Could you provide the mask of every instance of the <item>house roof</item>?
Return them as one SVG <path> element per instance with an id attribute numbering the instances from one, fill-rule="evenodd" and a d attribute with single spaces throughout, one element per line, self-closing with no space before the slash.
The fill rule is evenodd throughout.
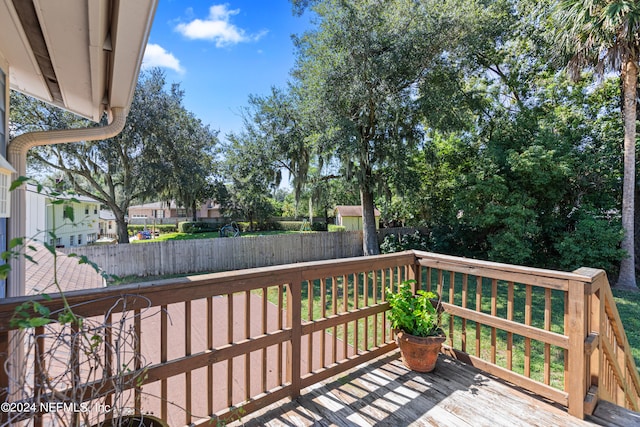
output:
<path id="1" fill-rule="evenodd" d="M 34 247 L 35 251 L 28 252 L 34 262 L 27 262 L 25 280 L 26 295 L 35 295 L 43 292 L 51 294 L 58 292 L 53 282 L 54 278 L 54 271 L 57 271 L 58 276 L 57 278 L 63 292 L 82 289 L 88 289 L 104 287 L 104 282 L 102 276 L 94 270 L 94 268 L 87 264 L 80 264 L 78 258 L 70 258 L 64 253 L 56 251 L 56 258 L 40 243 L 30 242 L 29 245 Z"/>
<path id="2" fill-rule="evenodd" d="M 113 107 L 129 108 L 132 98 L 158 0 L 117 1 L 113 0 L 94 1 L 80 0 L 50 1 L 45 0 L 0 1 L 0 62 L 8 62 L 10 88 L 45 101 L 97 122 Z"/>
<path id="3" fill-rule="evenodd" d="M 103 209 L 99 211 L 99 219 L 105 220 L 107 221 L 111 221 L 115 220 L 115 216 L 113 212 L 111 210 L 105 209 Z"/>
<path id="4" fill-rule="evenodd" d="M 342 217 L 362 217 L 362 206 L 356 205 L 339 205 L 335 207 L 335 211 Z M 374 208 L 374 215 L 377 217 L 382 216 L 379 210 Z"/>
<path id="5" fill-rule="evenodd" d="M 98 201 L 90 197 L 82 195 L 76 194 L 62 194 L 53 196 L 50 197 L 59 200 L 67 200 L 74 199 L 80 202 L 98 204 Z M 38 191 L 37 186 L 33 184 L 27 184 L 25 189 L 29 192 L 40 194 L 49 197 L 53 190 L 46 187 L 42 187 L 41 191 Z"/>
<path id="6" fill-rule="evenodd" d="M 135 205 L 129 206 L 129 209 L 176 209 L 177 207 L 175 201 L 172 200 L 168 206 L 166 202 L 154 202 L 144 203 L 139 205 Z"/>

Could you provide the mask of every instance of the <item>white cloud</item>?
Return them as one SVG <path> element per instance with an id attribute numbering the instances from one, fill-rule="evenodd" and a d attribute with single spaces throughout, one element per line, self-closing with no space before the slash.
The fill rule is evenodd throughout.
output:
<path id="1" fill-rule="evenodd" d="M 182 75 L 185 71 L 180 64 L 179 60 L 171 53 L 166 51 L 164 48 L 156 44 L 149 43 L 146 47 L 142 65 L 142 68 L 161 67 L 172 69 Z"/>
<path id="2" fill-rule="evenodd" d="M 194 19 L 187 23 L 180 23 L 174 29 L 189 39 L 208 40 L 216 43 L 216 47 L 223 47 L 237 44 L 242 42 L 257 41 L 267 33 L 267 31 L 262 31 L 256 34 L 247 34 L 245 30 L 236 26 L 230 22 L 231 17 L 239 13 L 240 9 L 229 10 L 227 4 L 212 5 L 209 10 L 209 15 L 207 19 Z"/>

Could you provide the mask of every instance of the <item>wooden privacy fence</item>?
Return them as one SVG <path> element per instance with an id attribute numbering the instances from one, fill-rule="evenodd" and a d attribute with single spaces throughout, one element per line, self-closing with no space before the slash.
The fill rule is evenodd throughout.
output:
<path id="1" fill-rule="evenodd" d="M 68 248 L 63 251 L 84 255 L 107 273 L 121 277 L 132 276 L 152 276 L 204 272 L 226 271 L 327 259 L 362 256 L 362 232 L 344 232 L 328 233 L 324 232 L 230 238 L 155 242 L 132 244 L 87 246 Z"/>
<path id="2" fill-rule="evenodd" d="M 362 239 L 362 231 L 353 232 L 327 232 L 255 236 L 240 238 L 235 238 L 153 242 L 126 245 L 103 245 L 74 247 L 63 249 L 65 253 L 74 253 L 85 256 L 109 274 L 121 277 L 132 276 L 152 276 L 204 272 L 226 271 L 327 259 L 363 256 Z M 401 235 L 414 233 L 417 229 L 410 227 L 379 229 L 379 240 L 390 234 Z"/>
<path id="3" fill-rule="evenodd" d="M 224 422 L 236 419 L 283 398 L 299 396 L 302 389 L 395 349 L 385 313 L 389 306 L 385 301 L 386 287 L 395 287 L 404 279 L 415 279 L 417 288 L 437 290 L 443 297 L 449 342 L 444 351 L 501 378 L 568 407 L 570 413 L 581 418 L 592 409 L 599 397 L 637 410 L 639 389 L 637 372 L 604 272 L 587 269 L 567 273 L 485 262 L 415 251 L 394 254 L 277 266 L 68 293 L 67 299 L 76 314 L 107 324 L 100 342 L 109 343 L 116 341 L 112 335 L 126 305 L 113 303 L 127 299 L 126 310 L 137 314 L 129 325 L 137 338 L 132 345 L 139 355 L 123 383 L 132 393 L 126 404 L 134 411 L 152 412 L 174 425 L 207 425 L 211 416 Z M 88 377 L 78 369 L 66 387 L 53 394 L 37 380 L 45 364 L 33 364 L 35 373 L 25 378 L 34 394 L 19 399 L 97 399 L 104 405 L 114 406 L 120 402 L 110 397 L 116 380 L 111 364 L 104 362 L 99 378 L 87 385 Z M 0 351 L 4 363 L 11 348 L 9 320 L 23 298 L 0 302 Z M 61 308 L 62 300 L 54 295 L 52 300 L 38 300 L 53 311 Z M 35 417 L 35 425 L 43 425 L 52 413 L 19 415 Z M 103 361 L 116 359 L 113 348 L 104 344 Z M 4 391 L 9 386 L 11 374 L 0 379 Z M 3 399 L 16 400 L 16 385 L 12 383 L 11 396 Z M 71 349 L 71 360 L 82 358 Z"/>

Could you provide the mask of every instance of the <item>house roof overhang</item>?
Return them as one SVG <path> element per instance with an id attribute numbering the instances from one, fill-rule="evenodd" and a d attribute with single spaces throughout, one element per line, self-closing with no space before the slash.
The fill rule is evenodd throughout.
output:
<path id="1" fill-rule="evenodd" d="M 60 107 L 96 122 L 113 107 L 129 108 L 132 99 L 158 0 L 121 1 L 117 0 L 0 0 L 0 55 L 9 65 L 10 88 Z"/>

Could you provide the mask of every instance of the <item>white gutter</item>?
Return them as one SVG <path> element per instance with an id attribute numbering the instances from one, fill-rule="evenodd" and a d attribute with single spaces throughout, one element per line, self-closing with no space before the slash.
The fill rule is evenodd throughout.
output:
<path id="1" fill-rule="evenodd" d="M 7 155 L 9 161 L 16 171 L 12 176 L 13 180 L 26 175 L 26 161 L 28 149 L 38 146 L 108 139 L 117 135 L 124 129 L 128 112 L 126 108 L 111 107 L 112 119 L 108 125 L 101 127 L 29 132 L 18 136 L 12 140 L 8 146 Z M 7 244 L 16 237 L 32 237 L 26 235 L 26 193 L 25 184 L 14 190 L 12 194 L 10 216 L 8 220 Z M 11 266 L 11 270 L 8 277 L 6 291 L 6 297 L 12 297 L 25 295 L 25 262 L 24 257 L 18 257 L 9 261 Z"/>

